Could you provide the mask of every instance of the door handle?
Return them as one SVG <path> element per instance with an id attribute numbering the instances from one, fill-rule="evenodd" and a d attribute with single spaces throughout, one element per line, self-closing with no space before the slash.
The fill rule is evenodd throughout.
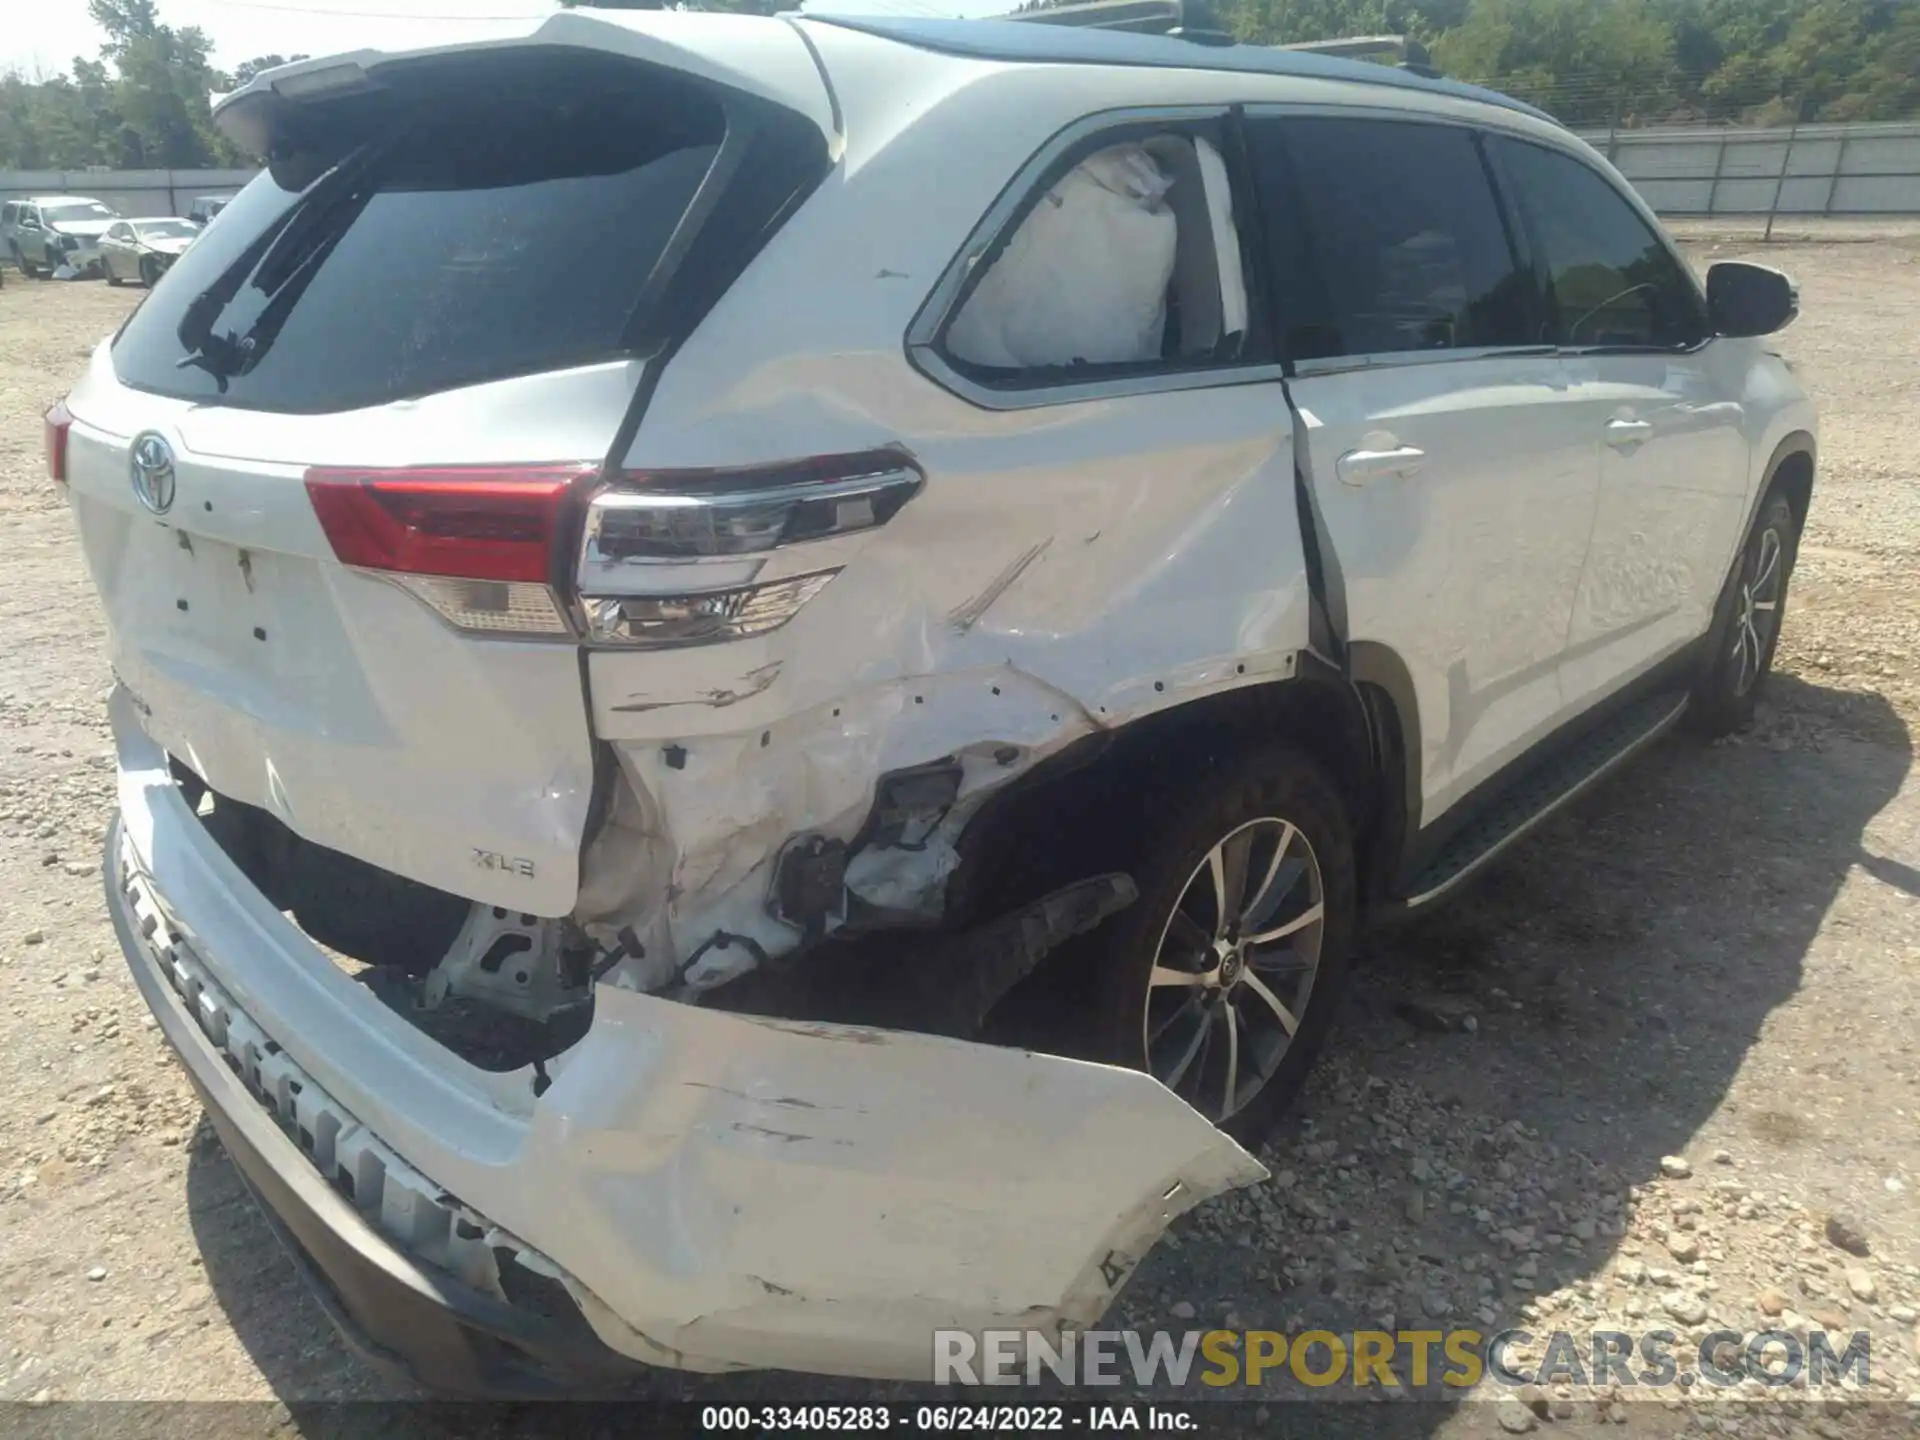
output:
<path id="1" fill-rule="evenodd" d="M 1624 449 L 1642 443 L 1652 436 L 1654 426 L 1650 423 L 1642 420 L 1615 419 L 1605 426 L 1605 443 L 1617 449 Z"/>
<path id="2" fill-rule="evenodd" d="M 1389 475 L 1407 478 L 1420 471 L 1426 458 L 1425 451 L 1413 446 L 1400 446 L 1389 449 L 1356 449 L 1343 454 L 1336 463 L 1336 473 L 1342 482 L 1351 485 L 1360 485 L 1377 478 Z"/>

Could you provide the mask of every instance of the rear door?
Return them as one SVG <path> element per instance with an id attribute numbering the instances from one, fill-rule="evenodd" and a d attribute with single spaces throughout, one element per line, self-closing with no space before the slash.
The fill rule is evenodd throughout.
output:
<path id="1" fill-rule="evenodd" d="M 354 62 L 295 92 L 320 96 L 307 107 L 265 97 L 275 160 L 174 265 L 69 397 L 68 478 L 85 553 L 108 610 L 114 665 L 154 738 L 221 792 L 272 811 L 303 837 L 453 893 L 546 916 L 570 911 L 595 772 L 576 632 L 562 581 L 575 493 L 603 463 L 652 354 L 689 314 L 684 285 L 719 285 L 765 230 L 739 216 L 703 250 L 698 275 L 680 263 L 700 218 L 727 211 L 709 177 L 753 170 L 753 147 L 782 126 L 825 154 L 816 122 L 668 66 L 581 46 L 528 46 Z M 568 33 L 659 54 L 624 28 L 563 16 Z M 797 38 L 792 72 L 816 76 Z M 788 190 L 810 178 L 798 162 L 785 167 Z"/>
<path id="2" fill-rule="evenodd" d="M 1563 150 L 1503 138 L 1492 143 L 1548 281 L 1553 326 L 1597 457 L 1600 481 L 1594 534 L 1574 608 L 1563 680 L 1569 701 L 1584 708 L 1705 633 L 1745 520 L 1749 469 L 1741 397 L 1745 379 L 1742 358 L 1711 342 L 1704 299 L 1682 264 L 1635 205 L 1594 165 Z"/>
<path id="3" fill-rule="evenodd" d="M 1297 372 L 1287 385 L 1299 418 L 1299 456 L 1329 542 L 1351 642 L 1387 650 L 1411 680 L 1419 731 L 1421 824 L 1428 823 L 1552 728 L 1566 711 L 1557 673 L 1593 514 L 1594 451 L 1561 360 L 1540 338 L 1536 285 L 1506 226 L 1475 134 L 1465 127 L 1357 112 L 1337 115 L 1278 112 L 1250 116 L 1250 137 L 1263 195 L 1278 320 Z"/>

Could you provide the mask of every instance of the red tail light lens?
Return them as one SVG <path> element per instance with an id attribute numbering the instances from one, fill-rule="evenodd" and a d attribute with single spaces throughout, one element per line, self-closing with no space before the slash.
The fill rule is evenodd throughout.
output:
<path id="1" fill-rule="evenodd" d="M 599 470 L 597 464 L 579 463 L 507 467 L 441 467 L 402 469 L 310 469 L 304 480 L 318 519 L 336 556 L 346 564 L 377 570 L 488 581 L 546 583 L 550 577 L 563 514 L 574 484 Z"/>
<path id="2" fill-rule="evenodd" d="M 46 413 L 44 419 L 44 436 L 49 475 L 55 483 L 63 485 L 68 481 L 67 464 L 69 432 L 73 418 L 62 400 L 54 404 Z"/>

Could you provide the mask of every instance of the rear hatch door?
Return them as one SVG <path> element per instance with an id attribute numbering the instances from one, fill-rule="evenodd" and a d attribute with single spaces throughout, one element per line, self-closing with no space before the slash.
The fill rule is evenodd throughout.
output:
<path id="1" fill-rule="evenodd" d="M 825 166 L 826 89 L 791 27 L 728 17 L 559 15 L 519 41 L 305 64 L 257 82 L 222 105 L 222 124 L 274 155 L 271 165 L 177 261 L 72 393 L 66 472 L 87 559 L 108 611 L 115 668 L 156 740 L 220 792 L 272 811 L 301 836 L 431 886 L 535 915 L 571 910 L 594 779 L 593 747 L 565 585 L 577 495 L 610 450 L 649 364 L 763 241 L 770 227 L 741 223 L 737 176 L 754 177 L 765 222 Z"/>

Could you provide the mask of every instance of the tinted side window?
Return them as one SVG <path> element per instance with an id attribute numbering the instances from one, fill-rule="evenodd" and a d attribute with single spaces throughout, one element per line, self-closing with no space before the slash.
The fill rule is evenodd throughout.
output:
<path id="1" fill-rule="evenodd" d="M 1494 140 L 1548 278 L 1558 341 L 1569 345 L 1683 348 L 1699 343 L 1707 335 L 1704 308 L 1694 285 L 1652 229 L 1604 176 L 1572 157 L 1535 145 L 1502 139 Z"/>
<path id="2" fill-rule="evenodd" d="M 1529 313 L 1535 283 L 1518 265 L 1475 140 L 1464 128 L 1392 120 L 1268 117 L 1250 122 L 1254 161 L 1265 213 L 1278 317 L 1293 359 L 1540 343 Z"/>

